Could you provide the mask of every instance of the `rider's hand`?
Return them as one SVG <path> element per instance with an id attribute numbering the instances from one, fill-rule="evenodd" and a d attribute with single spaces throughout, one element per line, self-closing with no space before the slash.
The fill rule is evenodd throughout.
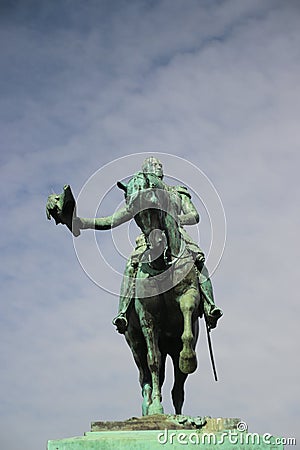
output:
<path id="1" fill-rule="evenodd" d="M 84 225 L 82 221 L 79 217 L 74 217 L 72 223 L 72 225 L 73 233 L 76 235 L 80 234 L 77 232 L 81 229 L 84 229 Z"/>

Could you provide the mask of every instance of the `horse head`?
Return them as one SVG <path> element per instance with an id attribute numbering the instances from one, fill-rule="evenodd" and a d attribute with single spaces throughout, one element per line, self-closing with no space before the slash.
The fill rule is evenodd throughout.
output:
<path id="1" fill-rule="evenodd" d="M 178 230 L 178 217 L 177 204 L 174 200 L 174 196 L 163 181 L 153 173 L 138 172 L 126 183 L 118 182 L 118 187 L 124 190 L 126 204 L 128 209 L 134 217 L 137 224 L 146 237 L 151 261 L 156 260 L 159 256 L 163 254 L 165 263 L 171 259 L 171 255 L 177 254 L 180 248 L 180 234 Z"/>
<path id="2" fill-rule="evenodd" d="M 138 172 L 129 180 L 128 184 L 118 181 L 117 186 L 124 191 L 127 208 L 135 215 L 147 209 L 154 209 L 165 210 L 168 203 L 168 193 L 164 182 L 154 174 L 150 173 Z"/>

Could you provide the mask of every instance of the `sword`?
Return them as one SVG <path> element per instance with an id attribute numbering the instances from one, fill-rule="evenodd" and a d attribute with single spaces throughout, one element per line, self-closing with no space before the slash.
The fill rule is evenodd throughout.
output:
<path id="1" fill-rule="evenodd" d="M 212 344 L 210 334 L 210 330 L 208 325 L 206 319 L 205 319 L 207 335 L 207 339 L 208 343 L 210 357 L 213 371 L 214 375 L 215 381 L 218 381 L 216 369 L 213 352 Z"/>

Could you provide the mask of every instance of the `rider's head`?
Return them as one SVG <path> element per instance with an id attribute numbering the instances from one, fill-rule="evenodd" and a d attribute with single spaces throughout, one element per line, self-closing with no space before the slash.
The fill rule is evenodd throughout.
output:
<path id="1" fill-rule="evenodd" d="M 158 177 L 161 179 L 163 179 L 164 173 L 163 175 L 163 170 L 162 163 L 156 158 L 152 156 L 145 159 L 142 166 L 142 171 L 145 173 L 153 173 Z"/>

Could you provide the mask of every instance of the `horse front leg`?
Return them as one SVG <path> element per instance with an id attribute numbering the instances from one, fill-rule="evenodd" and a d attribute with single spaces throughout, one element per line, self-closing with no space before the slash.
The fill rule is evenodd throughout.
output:
<path id="1" fill-rule="evenodd" d="M 195 288 L 190 289 L 180 297 L 179 302 L 180 308 L 183 315 L 183 333 L 181 337 L 182 343 L 183 345 L 181 353 L 180 351 L 179 366 L 180 370 L 185 374 L 189 374 L 194 372 L 197 367 L 197 361 L 196 354 L 193 347 L 194 337 L 192 327 L 192 316 L 195 309 L 198 305 L 199 301 L 199 293 Z"/>
<path id="2" fill-rule="evenodd" d="M 152 383 L 151 402 L 147 409 L 148 409 L 147 415 L 158 414 L 163 414 L 164 412 L 161 402 L 160 374 L 161 362 L 161 355 L 158 344 L 159 333 L 158 332 L 157 321 L 145 307 L 145 303 L 149 302 L 153 303 L 153 299 L 143 299 L 142 302 L 138 300 L 138 310 L 139 318 L 143 334 L 146 342 L 147 350 L 147 359 L 148 365 L 151 375 Z"/>

